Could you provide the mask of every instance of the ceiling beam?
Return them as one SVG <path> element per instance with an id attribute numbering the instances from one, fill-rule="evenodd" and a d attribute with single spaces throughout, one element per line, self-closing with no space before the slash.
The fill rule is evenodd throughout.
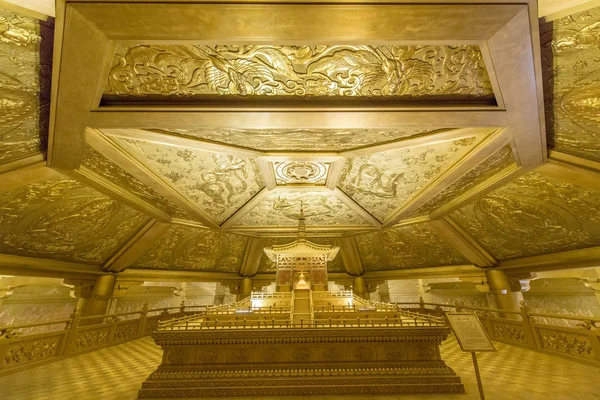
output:
<path id="1" fill-rule="evenodd" d="M 457 266 L 447 266 L 420 268 L 406 269 L 400 270 L 382 271 L 366 272 L 363 276 L 367 281 L 370 279 L 388 280 L 409 279 L 436 278 L 452 278 L 479 277 L 484 275 L 484 270 L 473 265 L 459 265 Z"/>
<path id="2" fill-rule="evenodd" d="M 508 113 L 502 110 L 468 111 L 453 110 L 431 111 L 416 109 L 401 111 L 357 111 L 307 110 L 301 108 L 293 111 L 279 111 L 268 109 L 257 111 L 222 110 L 222 111 L 207 110 L 200 107 L 195 111 L 170 111 L 166 110 L 128 111 L 124 108 L 113 112 L 109 106 L 91 112 L 87 126 L 98 129 L 122 129 L 141 128 L 164 129 L 195 129 L 199 127 L 221 129 L 317 129 L 321 128 L 340 129 L 417 127 L 423 129 L 474 127 L 500 127 L 509 125 Z"/>
<path id="3" fill-rule="evenodd" d="M 443 218 L 443 219 L 431 221 L 430 224 L 439 234 L 453 246 L 468 260 L 478 267 L 490 267 L 498 264 L 497 262 L 469 235 L 449 218 Z"/>
<path id="4" fill-rule="evenodd" d="M 333 191 L 335 196 L 349 208 L 356 213 L 362 218 L 371 226 L 379 229 L 382 225 L 380 222 L 361 206 L 345 193 L 337 187 Z"/>
<path id="5" fill-rule="evenodd" d="M 600 162 L 595 161 L 584 158 L 561 152 L 554 150 L 549 150 L 549 162 L 559 164 L 566 164 L 583 169 L 586 169 L 594 172 L 600 174 Z"/>
<path id="6" fill-rule="evenodd" d="M 233 283 L 238 282 L 241 278 L 238 274 L 234 273 L 207 272 L 193 271 L 154 270 L 149 269 L 127 269 L 117 274 L 117 282 L 120 280 L 139 280 L 155 282 L 214 282 Z"/>
<path id="7" fill-rule="evenodd" d="M 582 249 L 542 255 L 522 258 L 509 260 L 500 262 L 497 268 L 505 270 L 507 274 L 511 274 L 523 272 L 550 271 L 551 270 L 600 267 L 600 247 L 591 247 Z"/>
<path id="8" fill-rule="evenodd" d="M 94 279 L 98 275 L 106 274 L 107 273 L 97 266 L 46 259 L 18 256 L 4 254 L 0 254 L 0 275 L 31 276 L 42 277 L 65 278 L 85 278 Z"/>
<path id="9" fill-rule="evenodd" d="M 0 163 L 0 174 L 2 174 L 22 168 L 36 165 L 40 163 L 45 164 L 46 153 L 41 152 L 36 154 L 31 155 L 4 163 Z"/>
<path id="10" fill-rule="evenodd" d="M 246 214 L 266 198 L 271 191 L 266 188 L 264 188 L 254 196 L 241 207 L 237 211 L 221 224 L 221 227 L 226 228 L 231 228 Z"/>

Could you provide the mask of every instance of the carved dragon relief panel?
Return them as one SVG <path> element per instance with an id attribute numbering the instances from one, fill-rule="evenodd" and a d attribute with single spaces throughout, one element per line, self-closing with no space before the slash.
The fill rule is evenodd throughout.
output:
<path id="1" fill-rule="evenodd" d="M 263 151 L 287 151 L 291 150 L 300 151 L 323 151 L 332 152 L 345 151 L 423 134 L 435 132 L 429 129 L 408 128 L 388 129 L 266 129 L 215 129 L 201 128 L 192 130 L 182 129 L 173 129 L 166 132 L 237 146 Z"/>
<path id="2" fill-rule="evenodd" d="M 399 207 L 407 202 L 430 182 L 444 172 L 474 148 L 483 139 L 483 135 L 468 137 L 416 147 L 393 150 L 347 159 L 338 184 L 338 187 L 381 222 L 386 221 L 394 212 Z"/>
<path id="3" fill-rule="evenodd" d="M 333 192 L 313 191 L 307 190 L 286 192 L 280 191 L 272 191 L 268 195 L 237 222 L 235 226 L 294 226 L 298 224 L 301 203 L 303 207 L 307 225 L 336 225 L 341 227 L 346 226 L 368 225 L 360 216 L 335 196 Z"/>
<path id="4" fill-rule="evenodd" d="M 193 270 L 211 272 L 224 272 L 239 273 L 247 241 L 247 237 L 210 230 L 181 226 L 171 226 L 154 244 L 151 248 L 138 259 L 130 268 Z"/>
<path id="5" fill-rule="evenodd" d="M 366 271 L 386 270 L 406 268 L 414 268 L 470 264 L 470 262 L 466 259 L 426 223 L 404 226 L 372 233 L 357 235 L 355 238 L 363 266 Z"/>
<path id="6" fill-rule="evenodd" d="M 545 102 L 546 119 L 549 132 L 549 146 L 554 149 L 600 162 L 600 66 L 600 7 L 592 9 L 541 25 Z"/>
<path id="7" fill-rule="evenodd" d="M 472 100 L 494 103 L 494 94 L 481 52 L 477 46 L 417 46 L 395 45 L 377 46 L 319 45 L 315 46 L 297 45 L 272 46 L 268 45 L 138 45 L 130 47 L 118 46 L 104 93 L 116 97 L 156 96 L 177 99 L 202 96 L 261 96 L 326 97 L 337 96 L 364 97 L 389 97 L 413 101 L 418 100 L 467 101 Z"/>
<path id="8" fill-rule="evenodd" d="M 136 178 L 90 147 L 86 147 L 81 165 L 118 186 L 159 209 L 172 217 L 190 220 L 193 219 L 190 215 L 154 190 L 143 183 Z"/>
<path id="9" fill-rule="evenodd" d="M 420 216 L 429 214 L 464 193 L 489 179 L 507 167 L 515 163 L 514 155 L 511 147 L 507 145 L 487 158 L 438 194 L 418 208 L 413 216 Z"/>
<path id="10" fill-rule="evenodd" d="M 265 186 L 257 161 L 251 158 L 246 158 L 220 153 L 212 153 L 191 149 L 129 139 L 115 139 L 127 149 L 138 159 L 183 195 L 189 199 L 219 224 L 224 221 L 261 190 Z"/>
<path id="11" fill-rule="evenodd" d="M 8 162 L 44 151 L 47 143 L 50 94 L 51 64 L 53 27 L 52 23 L 41 21 L 4 9 L 0 7 L 0 163 Z"/>
<path id="12" fill-rule="evenodd" d="M 0 253 L 98 265 L 102 264 L 109 258 L 143 227 L 150 220 L 145 215 L 103 195 L 77 181 L 61 177 L 57 173 L 57 178 L 43 182 L 34 183 L 24 187 L 0 194 Z"/>
<path id="13" fill-rule="evenodd" d="M 531 172 L 484 197 L 450 214 L 451 218 L 464 229 L 498 260 L 503 260 L 558 252 L 600 245 L 600 191 L 594 191 L 535 172 Z"/>

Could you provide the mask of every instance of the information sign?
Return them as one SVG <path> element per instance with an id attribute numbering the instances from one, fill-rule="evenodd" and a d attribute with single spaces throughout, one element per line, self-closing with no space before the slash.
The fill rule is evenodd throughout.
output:
<path id="1" fill-rule="evenodd" d="M 455 334 L 461 348 L 464 352 L 495 351 L 496 350 L 486 333 L 484 328 L 476 314 L 470 313 L 448 312 L 447 317 Z"/>

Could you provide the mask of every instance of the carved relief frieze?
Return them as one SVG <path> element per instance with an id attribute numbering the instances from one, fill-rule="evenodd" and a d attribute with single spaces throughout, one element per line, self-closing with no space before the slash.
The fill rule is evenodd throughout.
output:
<path id="1" fill-rule="evenodd" d="M 59 336 L 54 336 L 17 342 L 9 345 L 4 357 L 4 364 L 8 367 L 13 367 L 54 357 L 58 351 L 62 336 L 58 335 Z"/>
<path id="2" fill-rule="evenodd" d="M 427 223 L 406 226 L 399 227 L 372 233 L 357 235 L 355 237 L 363 267 L 368 271 L 441 266 L 470 264 L 458 251 L 446 243 Z"/>
<path id="3" fill-rule="evenodd" d="M 293 45 L 138 45 L 130 47 L 118 46 L 105 90 L 105 95 L 132 97 L 147 96 L 173 97 L 208 96 L 273 96 L 316 97 L 346 96 L 353 97 L 391 97 L 413 101 L 437 97 L 443 100 L 476 100 L 490 102 L 494 100 L 493 91 L 481 52 L 477 46 L 421 46 L 391 45 L 379 46 L 319 45 L 315 46 Z"/>
<path id="4" fill-rule="evenodd" d="M 507 167 L 515 163 L 514 155 L 511 147 L 507 145 L 487 158 L 468 172 L 424 204 L 415 211 L 414 216 L 418 216 L 427 215 L 442 206 L 464 193 L 489 179 Z"/>
<path id="5" fill-rule="evenodd" d="M 130 268 L 167 269 L 190 270 L 218 272 L 228 272 L 237 273 L 241 265 L 247 241 L 246 237 L 209 230 L 182 226 L 173 226 L 156 241 L 153 246 L 134 263 Z"/>
<path id="6" fill-rule="evenodd" d="M 50 92 L 53 23 L 42 21 L 4 9 L 0 7 L 0 163 L 7 162 L 44 151 L 47 144 Z"/>
<path id="7" fill-rule="evenodd" d="M 572 15 L 541 25 L 545 101 L 546 118 L 549 135 L 548 141 L 551 148 L 585 158 L 600 161 L 600 114 L 597 110 L 600 106 L 600 7 Z"/>
<path id="8" fill-rule="evenodd" d="M 302 203 L 307 225 L 333 225 L 346 226 L 367 225 L 363 218 L 362 218 L 334 195 L 332 191 L 320 192 L 307 190 L 289 192 L 273 191 L 241 218 L 237 224 L 239 226 L 296 226 L 300 215 L 300 208 Z"/>
<path id="9" fill-rule="evenodd" d="M 481 137 L 472 136 L 429 145 L 394 150 L 356 157 L 347 159 L 338 184 L 339 188 L 359 204 L 381 222 L 386 221 L 400 206 L 408 201 L 429 183 L 468 153 L 479 143 Z"/>
<path id="10" fill-rule="evenodd" d="M 203 139 L 225 144 L 249 148 L 262 151 L 284 151 L 292 149 L 299 151 L 344 151 L 396 140 L 433 132 L 431 129 L 408 128 L 387 129 L 383 128 L 356 129 L 221 129 L 198 128 L 200 129 L 172 129 L 166 132 Z"/>
<path id="11" fill-rule="evenodd" d="M 108 197 L 74 180 L 58 177 L 56 179 L 31 184 L 21 188 L 0 194 L 0 253 L 101 265 L 141 229 L 150 220 L 145 215 Z"/>
<path id="12" fill-rule="evenodd" d="M 175 218 L 188 219 L 193 219 L 189 214 L 148 186 L 143 183 L 123 169 L 90 147 L 86 147 L 83 159 L 81 165 L 139 198 L 152 205 L 169 215 Z"/>
<path id="13" fill-rule="evenodd" d="M 585 188 L 535 172 L 531 172 L 486 196 L 450 214 L 451 218 L 463 228 L 497 259 L 501 260 L 546 254 L 600 245 L 600 192 Z"/>
<path id="14" fill-rule="evenodd" d="M 264 187 L 264 182 L 256 160 L 252 158 L 246 158 L 220 153 L 215 153 L 136 140 L 126 139 L 116 139 L 137 158 L 184 196 L 194 203 L 203 211 L 220 224 L 241 207 Z"/>

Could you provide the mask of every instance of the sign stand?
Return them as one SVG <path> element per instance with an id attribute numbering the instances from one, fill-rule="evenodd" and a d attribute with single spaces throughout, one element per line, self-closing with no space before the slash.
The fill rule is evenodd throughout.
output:
<path id="1" fill-rule="evenodd" d="M 465 352 L 471 352 L 479 392 L 481 400 L 485 400 L 482 383 L 476 356 L 476 351 L 496 351 L 483 326 L 475 313 L 462 313 L 456 312 L 446 314 L 452 328 L 461 348 Z"/>

